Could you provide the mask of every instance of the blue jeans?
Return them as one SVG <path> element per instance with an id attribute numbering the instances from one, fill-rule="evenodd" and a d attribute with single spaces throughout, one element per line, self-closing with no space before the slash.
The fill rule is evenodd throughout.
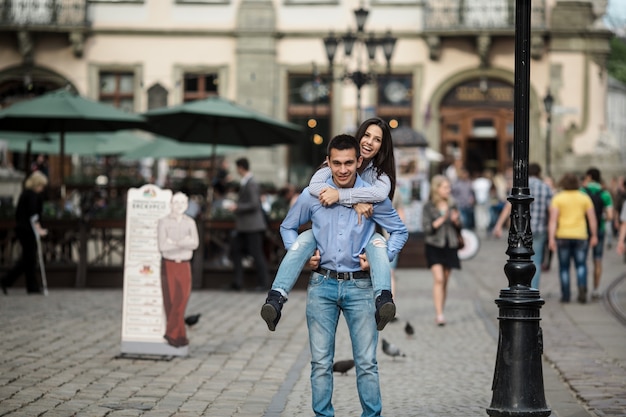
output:
<path id="1" fill-rule="evenodd" d="M 587 267 L 586 260 L 588 244 L 588 240 L 570 239 L 557 239 L 557 248 L 559 263 L 559 273 L 561 285 L 562 301 L 570 301 L 570 265 L 572 258 L 574 262 L 577 278 L 577 283 L 579 288 L 587 288 Z"/>
<path id="2" fill-rule="evenodd" d="M 375 417 L 381 415 L 382 407 L 377 360 L 376 356 L 378 340 L 378 333 L 374 318 L 375 306 L 371 279 L 340 280 L 329 278 L 314 272 L 311 275 L 308 288 L 306 313 L 311 355 L 311 371 L 312 405 L 316 417 L 335 417 L 335 412 L 332 404 L 333 382 L 333 367 L 336 333 L 340 312 L 342 312 L 346 321 L 352 344 L 352 352 L 355 363 L 358 393 L 362 409 L 361 417 Z"/>
<path id="3" fill-rule="evenodd" d="M 309 229 L 300 234 L 294 243 L 289 249 L 281 262 L 277 271 L 276 276 L 272 285 L 272 290 L 280 291 L 285 297 L 291 291 L 297 280 L 303 267 L 313 254 L 317 246 L 312 230 Z M 372 278 L 374 293 L 376 297 L 380 294 L 382 290 L 391 290 L 391 273 L 390 262 L 387 253 L 387 247 L 386 240 L 379 233 L 374 233 L 366 246 L 365 250 L 370 266 L 370 274 Z"/>
<path id="4" fill-rule="evenodd" d="M 459 208 L 460 215 L 461 217 L 461 221 L 464 228 L 473 230 L 475 228 L 474 223 L 474 209 L 471 205 L 470 207 L 463 207 Z"/>
<path id="5" fill-rule="evenodd" d="M 539 289 L 541 272 L 543 260 L 544 251 L 544 247 L 547 237 L 547 232 L 533 232 L 533 241 L 532 248 L 535 254 L 531 256 L 531 259 L 534 264 L 536 268 L 535 274 L 532 279 L 531 286 L 533 288 Z"/>

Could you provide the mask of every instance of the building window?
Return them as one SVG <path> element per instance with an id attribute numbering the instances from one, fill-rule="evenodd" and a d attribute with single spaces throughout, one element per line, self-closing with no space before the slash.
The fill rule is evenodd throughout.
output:
<path id="1" fill-rule="evenodd" d="M 204 99 L 210 96 L 214 96 L 218 95 L 218 73 L 185 73 L 183 76 L 183 85 L 184 89 L 183 96 L 183 101 L 186 102 L 196 100 Z"/>
<path id="2" fill-rule="evenodd" d="M 313 171 L 324 159 L 331 132 L 331 108 L 330 103 L 332 79 L 329 74 L 313 74 L 293 73 L 288 75 L 288 103 L 287 112 L 288 121 L 303 126 L 307 129 L 308 141 L 292 149 L 291 156 L 290 182 L 302 186 L 307 185 Z"/>
<path id="3" fill-rule="evenodd" d="M 100 82 L 99 101 L 109 104 L 129 112 L 134 112 L 134 103 L 135 77 L 133 72 L 100 72 Z"/>
<path id="4" fill-rule="evenodd" d="M 411 126 L 412 106 L 413 97 L 412 78 L 412 74 L 394 74 L 390 75 L 383 75 L 377 84 L 378 95 L 377 106 L 377 111 L 378 115 L 388 120 L 394 119 L 398 122 L 398 126 Z"/>

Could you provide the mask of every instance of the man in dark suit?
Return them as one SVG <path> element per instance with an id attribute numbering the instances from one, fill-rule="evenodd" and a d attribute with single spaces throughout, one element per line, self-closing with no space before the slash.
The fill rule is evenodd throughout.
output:
<path id="1" fill-rule="evenodd" d="M 233 259 L 235 275 L 232 289 L 241 290 L 243 286 L 243 268 L 242 261 L 244 248 L 252 256 L 257 272 L 258 281 L 257 285 L 261 289 L 267 289 L 269 281 L 267 264 L 263 250 L 263 240 L 265 231 L 267 227 L 260 196 L 260 188 L 250 171 L 248 158 L 241 158 L 236 161 L 236 169 L 241 178 L 237 202 L 231 209 L 235 214 L 237 234 L 233 242 Z"/>

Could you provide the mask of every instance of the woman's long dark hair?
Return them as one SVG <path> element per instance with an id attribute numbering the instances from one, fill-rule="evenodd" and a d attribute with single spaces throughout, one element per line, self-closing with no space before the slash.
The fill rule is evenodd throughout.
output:
<path id="1" fill-rule="evenodd" d="M 357 130 L 355 136 L 359 144 L 369 126 L 374 124 L 380 127 L 382 131 L 382 141 L 380 149 L 373 159 L 373 164 L 376 170 L 378 176 L 384 173 L 390 178 L 391 186 L 388 198 L 393 199 L 396 185 L 396 175 L 395 158 L 393 150 L 393 146 L 390 126 L 382 119 L 378 117 L 374 117 L 364 121 Z"/>

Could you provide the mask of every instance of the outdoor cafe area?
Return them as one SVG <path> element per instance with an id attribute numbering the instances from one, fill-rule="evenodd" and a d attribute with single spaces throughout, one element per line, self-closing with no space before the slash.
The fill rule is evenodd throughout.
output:
<path id="1" fill-rule="evenodd" d="M 141 114 L 129 113 L 79 95 L 74 91 L 61 89 L 19 102 L 0 110 L 0 140 L 6 150 L 25 154 L 28 163 L 21 167 L 21 172 L 29 172 L 31 157 L 43 153 L 49 156 L 49 185 L 41 223 L 50 232 L 42 241 L 48 287 L 119 287 L 123 286 L 126 230 L 125 206 L 127 189 L 149 183 L 160 184 L 157 172 L 147 176 L 140 165 L 122 163 L 122 159 L 137 161 L 149 155 L 154 159 L 202 159 L 216 164 L 200 169 L 175 167 L 161 187 L 177 191 L 182 189 L 181 183 L 172 180 L 194 179 L 191 185 L 200 185 L 199 190 L 188 187 L 187 194 L 200 202 L 204 209 L 196 219 L 200 238 L 200 247 L 193 253 L 193 288 L 229 288 L 234 270 L 230 258 L 230 244 L 235 233 L 234 220 L 231 213 L 211 214 L 204 203 L 209 196 L 210 177 L 196 178 L 196 172 L 215 172 L 220 155 L 252 147 L 266 147 L 285 144 L 299 147 L 305 138 L 304 127 L 274 119 L 220 97 L 214 96 L 173 106 L 153 109 Z M 0 175 L 0 273 L 9 269 L 20 253 L 16 238 L 13 207 L 21 191 L 22 176 Z M 398 142 L 400 146 L 412 146 L 411 152 L 403 150 L 404 157 L 409 159 L 399 181 L 410 212 L 420 213 L 418 183 L 423 182 L 428 164 L 416 164 L 419 156 L 425 155 L 425 140 L 418 144 L 409 136 L 409 142 Z M 271 215 L 265 238 L 265 252 L 272 275 L 285 253 L 279 231 L 282 217 Z M 423 260 L 423 242 L 418 233 L 412 233 L 399 259 L 399 267 L 421 267 Z M 254 286 L 254 265 L 244 264 L 248 272 L 245 285 Z M 93 165 L 74 166 L 75 158 L 92 159 Z M 409 220 L 414 231 L 420 217 L 414 214 Z M 298 285 L 306 285 L 304 279 Z"/>
<path id="2" fill-rule="evenodd" d="M 123 287 L 126 226 L 125 209 L 125 195 L 129 188 L 144 185 L 129 178 L 113 180 L 105 188 L 92 184 L 74 184 L 70 175 L 66 185 L 66 200 L 60 199 L 59 190 L 52 188 L 48 192 L 51 198 L 44 205 L 42 224 L 50 233 L 41 241 L 48 286 L 70 288 L 119 288 Z M 193 288 L 228 289 L 232 281 L 233 269 L 230 253 L 231 242 L 236 230 L 232 213 L 221 211 L 210 216 L 207 212 L 205 194 L 192 196 L 203 208 L 200 216 L 196 219 L 201 244 L 194 254 L 192 264 Z M 0 204 L 0 273 L 8 270 L 19 256 L 20 247 L 15 235 L 14 211 Z M 271 275 L 275 273 L 285 252 L 279 230 L 282 219 L 274 213 L 270 213 L 268 228 L 265 237 L 264 247 Z M 423 243 L 420 237 L 412 235 L 399 259 L 399 267 L 423 267 Z M 65 207 L 71 207 L 70 200 L 79 195 L 91 204 L 96 204 L 100 195 L 108 195 L 107 205 L 99 210 L 84 210 L 79 217 Z M 251 259 L 243 263 L 246 270 L 245 287 L 254 288 L 256 284 L 256 276 Z M 20 179 L 9 186 L 6 177 L 2 181 L 2 191 L 21 188 Z M 195 181 L 190 189 L 193 193 L 207 189 L 201 181 Z M 300 279 L 296 287 L 305 288 L 307 279 Z M 23 276 L 15 285 L 19 287 L 24 285 Z M 308 273 L 305 266 L 303 276 Z M 181 184 L 174 184 L 177 189 Z"/>

